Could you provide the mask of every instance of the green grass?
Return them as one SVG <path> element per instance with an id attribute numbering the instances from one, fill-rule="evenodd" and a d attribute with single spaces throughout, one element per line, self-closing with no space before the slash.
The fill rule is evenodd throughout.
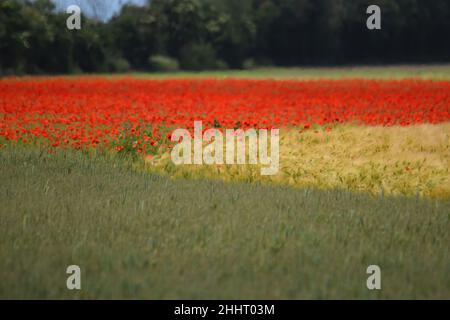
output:
<path id="1" fill-rule="evenodd" d="M 167 72 L 156 72 L 152 73 L 142 72 L 131 72 L 123 74 L 91 74 L 95 77 L 99 76 L 116 77 L 133 77 L 143 79 L 164 79 L 187 78 L 227 78 L 260 79 L 290 79 L 305 80 L 328 79 L 350 79 L 354 78 L 375 79 L 395 79 L 414 78 L 440 80 L 450 80 L 450 64 L 437 64 L 435 65 L 393 65 L 371 66 L 324 67 L 261 67 L 249 70 L 233 70 L 203 71 L 199 72 L 189 71 Z M 85 76 L 88 74 L 79 74 L 77 75 L 66 75 L 62 77 L 78 77 L 81 75 Z M 26 76 L 22 78 L 28 78 L 35 79 L 40 76 Z"/>
<path id="2" fill-rule="evenodd" d="M 244 298 L 248 299 L 309 298 L 450 298 L 450 259 L 448 247 L 450 240 L 450 201 L 424 200 L 413 198 L 385 198 L 340 191 L 295 190 L 287 187 L 205 181 L 173 180 L 132 170 L 131 164 L 121 159 L 66 151 L 50 154 L 31 149 L 4 147 L 0 152 L 0 298 L 195 298 Z M 366 267 L 371 264 L 380 265 L 382 272 L 382 291 L 369 291 L 366 287 Z M 66 290 L 66 266 L 78 264 L 82 271 L 82 291 Z"/>
<path id="3" fill-rule="evenodd" d="M 442 65 L 404 65 L 382 66 L 363 66 L 341 67 L 300 67 L 288 68 L 272 67 L 258 68 L 251 70 L 236 70 L 214 71 L 192 72 L 154 73 L 131 73 L 127 75 L 140 78 L 153 78 L 157 79 L 174 78 L 210 77 L 217 78 L 246 78 L 265 79 L 269 78 L 278 79 L 297 79 L 301 80 L 329 78 L 330 79 L 353 78 L 390 79 L 417 78 L 425 79 L 446 80 L 450 80 L 450 64 Z"/>

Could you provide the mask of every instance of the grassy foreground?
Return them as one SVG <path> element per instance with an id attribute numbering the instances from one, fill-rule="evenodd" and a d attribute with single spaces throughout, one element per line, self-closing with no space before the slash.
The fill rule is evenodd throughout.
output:
<path id="1" fill-rule="evenodd" d="M 319 191 L 278 186 L 193 180 L 173 180 L 143 172 L 136 172 L 123 160 L 95 155 L 89 157 L 80 152 L 60 151 L 50 155 L 38 150 L 6 147 L 0 150 L 0 253 L 0 298 L 231 298 L 275 299 L 286 298 L 450 298 L 450 258 L 449 253 L 450 201 L 426 200 L 415 198 L 386 198 L 339 191 Z M 82 291 L 66 290 L 66 267 L 71 264 L 80 265 L 82 272 Z M 382 291 L 369 291 L 366 287 L 366 267 L 372 264 L 380 265 L 382 273 Z"/>

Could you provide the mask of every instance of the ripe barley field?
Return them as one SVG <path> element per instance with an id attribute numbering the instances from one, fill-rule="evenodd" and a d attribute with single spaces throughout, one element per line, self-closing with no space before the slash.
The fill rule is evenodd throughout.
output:
<path id="1" fill-rule="evenodd" d="M 191 165 L 177 166 L 172 163 L 170 152 L 162 151 L 149 159 L 137 162 L 135 166 L 139 170 L 143 170 L 176 178 L 200 179 L 205 178 L 228 181 L 257 182 L 268 184 L 282 184 L 300 188 L 305 187 L 313 187 L 321 189 L 340 189 L 356 192 L 367 192 L 374 195 L 381 194 L 431 197 L 436 198 L 450 198 L 450 123 L 432 125 L 426 124 L 402 127 L 362 126 L 341 125 L 328 132 L 320 127 L 301 132 L 292 128 L 280 129 L 280 149 L 279 170 L 275 175 L 261 176 L 261 166 L 249 165 L 227 165 L 205 166 Z"/>

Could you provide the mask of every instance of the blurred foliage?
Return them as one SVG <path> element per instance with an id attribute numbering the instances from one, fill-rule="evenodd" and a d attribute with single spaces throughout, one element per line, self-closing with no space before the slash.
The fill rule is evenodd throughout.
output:
<path id="1" fill-rule="evenodd" d="M 152 71 L 160 71 L 164 72 L 169 71 L 175 71 L 179 70 L 179 64 L 177 60 L 173 58 L 167 56 L 159 55 L 154 55 L 149 58 L 149 65 Z"/>
<path id="2" fill-rule="evenodd" d="M 181 65 L 183 69 L 188 70 L 193 70 L 195 71 L 205 69 L 215 69 L 216 67 L 217 60 L 215 51 L 211 44 L 195 43 L 184 46 L 181 50 L 180 55 Z"/>
<path id="3" fill-rule="evenodd" d="M 0 5 L 0 74 L 41 73 L 106 72 L 124 72 L 131 68 L 135 70 L 150 70 L 149 56 L 166 56 L 178 60 L 182 68 L 192 70 L 223 68 L 248 68 L 250 60 L 252 66 L 272 64 L 284 66 L 377 63 L 444 62 L 450 59 L 450 42 L 445 40 L 450 32 L 450 2 L 446 0 L 379 0 L 377 4 L 382 8 L 382 29 L 374 31 L 366 29 L 366 9 L 372 2 L 368 0 L 345 1 L 340 0 L 150 0 L 145 7 L 125 5 L 121 12 L 106 23 L 82 16 L 82 29 L 70 31 L 66 27 L 67 13 L 56 12 L 50 0 L 1 0 Z"/>

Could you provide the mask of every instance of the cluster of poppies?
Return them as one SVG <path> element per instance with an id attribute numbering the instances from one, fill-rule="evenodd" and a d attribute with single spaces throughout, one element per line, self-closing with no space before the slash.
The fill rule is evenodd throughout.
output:
<path id="1" fill-rule="evenodd" d="M 205 129 L 209 127 L 230 128 L 295 128 L 305 130 L 317 125 L 329 128 L 338 123 L 353 123 L 361 125 L 402 126 L 425 123 L 438 123 L 450 120 L 450 81 L 407 80 L 385 81 L 379 80 L 329 80 L 299 81 L 289 80 L 187 79 L 165 80 L 120 79 L 96 77 L 80 77 L 76 78 L 9 78 L 0 80 L 0 138 L 25 143 L 39 139 L 49 146 L 82 148 L 100 145 L 111 146 L 120 150 L 126 147 L 116 144 L 125 139 L 124 134 L 142 138 L 129 143 L 146 152 L 138 143 L 154 148 L 169 136 L 167 128 L 192 128 L 195 120 L 202 120 Z"/>

